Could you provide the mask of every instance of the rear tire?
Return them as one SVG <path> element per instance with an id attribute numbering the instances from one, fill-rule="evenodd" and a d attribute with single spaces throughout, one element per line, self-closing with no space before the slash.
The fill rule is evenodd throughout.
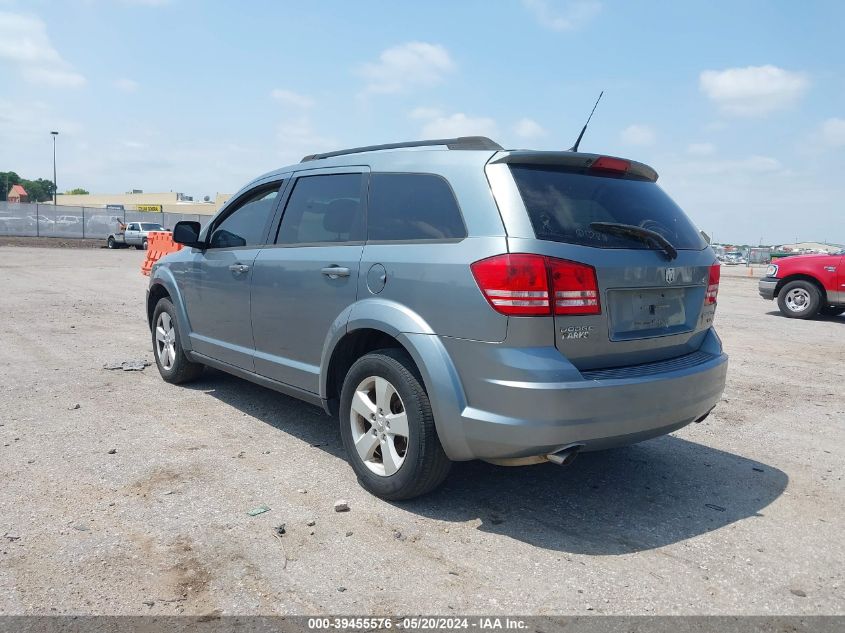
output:
<path id="1" fill-rule="evenodd" d="M 820 309 L 820 313 L 825 316 L 839 316 L 845 313 L 845 307 L 839 306 L 832 306 L 828 305 L 830 306 L 825 306 Z"/>
<path id="2" fill-rule="evenodd" d="M 369 353 L 354 363 L 345 377 L 340 400 L 340 431 L 349 461 L 361 486 L 376 496 L 391 501 L 410 499 L 430 492 L 443 483 L 452 465 L 439 442 L 430 403 L 417 369 L 405 350 L 390 348 Z"/>
<path id="3" fill-rule="evenodd" d="M 785 284 L 778 294 L 778 305 L 780 310 L 785 316 L 790 318 L 807 319 L 812 318 L 819 313 L 821 302 L 821 294 L 817 286 L 811 282 L 804 280 L 796 280 Z"/>
<path id="4" fill-rule="evenodd" d="M 117 247 L 116 243 L 113 237 L 109 236 L 107 240 L 107 248 L 112 249 L 116 249 Z"/>
<path id="5" fill-rule="evenodd" d="M 156 363 L 162 379 L 171 384 L 180 384 L 195 380 L 202 373 L 204 365 L 192 362 L 187 358 L 182 346 L 182 335 L 180 331 L 175 309 L 171 301 L 167 298 L 162 298 L 156 305 L 153 316 L 152 341 Z"/>

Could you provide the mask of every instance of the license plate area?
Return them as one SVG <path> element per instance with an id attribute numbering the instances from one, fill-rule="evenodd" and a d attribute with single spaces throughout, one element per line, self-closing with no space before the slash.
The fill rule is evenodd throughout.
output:
<path id="1" fill-rule="evenodd" d="M 697 314 L 688 307 L 689 293 L 687 287 L 640 289 L 617 289 L 608 291 L 608 309 L 610 320 L 610 340 L 627 340 L 671 335 L 694 330 Z"/>

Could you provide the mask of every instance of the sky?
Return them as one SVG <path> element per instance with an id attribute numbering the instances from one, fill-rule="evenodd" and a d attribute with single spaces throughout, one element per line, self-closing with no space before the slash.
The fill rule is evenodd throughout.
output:
<path id="1" fill-rule="evenodd" d="M 489 0 L 234 2 L 203 0 L 0 0 L 0 168 L 30 179 L 52 177 L 52 130 L 56 130 L 59 191 L 82 187 L 94 193 L 179 191 L 199 198 L 233 192 L 254 177 L 318 151 L 423 138 L 486 134 L 507 148 L 565 149 L 571 146 L 600 91 L 605 92 L 580 149 L 647 162 L 660 173 L 659 183 L 715 241 L 754 244 L 812 240 L 845 243 L 845 42 L 845 1 L 737 1 Z"/>

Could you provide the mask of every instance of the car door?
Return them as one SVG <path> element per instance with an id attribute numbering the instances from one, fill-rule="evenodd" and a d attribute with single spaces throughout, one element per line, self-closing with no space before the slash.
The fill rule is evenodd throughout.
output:
<path id="1" fill-rule="evenodd" d="M 833 300 L 840 304 L 845 304 L 845 255 L 833 259 L 836 268 L 836 292 L 832 296 Z"/>
<path id="2" fill-rule="evenodd" d="M 301 171 L 288 188 L 274 245 L 261 250 L 255 262 L 252 285 L 252 318 L 255 347 L 255 373 L 318 394 L 321 355 L 325 341 L 333 326 L 343 321 L 343 313 L 356 299 L 359 266 L 364 242 L 364 220 L 368 169 L 364 167 Z"/>
<path id="3" fill-rule="evenodd" d="M 135 245 L 139 243 L 139 238 L 140 230 L 139 223 L 134 222 L 130 222 L 127 227 L 124 233 L 124 239 L 125 243 L 131 245 Z"/>
<path id="4" fill-rule="evenodd" d="M 283 181 L 274 180 L 251 188 L 227 206 L 226 210 L 213 220 L 203 235 L 206 249 L 192 248 L 191 259 L 184 267 L 179 284 L 183 295 L 190 326 L 190 339 L 193 351 L 248 371 L 254 371 L 253 353 L 254 348 L 250 318 L 250 285 L 253 275 L 253 264 L 257 254 L 266 241 L 268 231 L 276 210 Z"/>

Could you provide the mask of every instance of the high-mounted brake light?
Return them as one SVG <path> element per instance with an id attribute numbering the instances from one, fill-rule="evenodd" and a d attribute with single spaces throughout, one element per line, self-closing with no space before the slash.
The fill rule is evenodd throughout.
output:
<path id="1" fill-rule="evenodd" d="M 709 270 L 709 277 L 707 290 L 705 296 L 705 305 L 713 305 L 717 303 L 717 298 L 720 279 L 720 263 L 712 264 Z"/>
<path id="2" fill-rule="evenodd" d="M 590 170 L 620 173 L 626 173 L 631 165 L 629 161 L 617 158 L 605 156 L 601 156 L 590 165 Z"/>
<path id="3" fill-rule="evenodd" d="M 500 313 L 512 316 L 531 316 L 600 314 L 600 308 L 595 270 L 587 265 L 534 254 L 504 254 L 475 262 L 471 266 L 472 272 L 485 297 L 493 308 Z"/>

